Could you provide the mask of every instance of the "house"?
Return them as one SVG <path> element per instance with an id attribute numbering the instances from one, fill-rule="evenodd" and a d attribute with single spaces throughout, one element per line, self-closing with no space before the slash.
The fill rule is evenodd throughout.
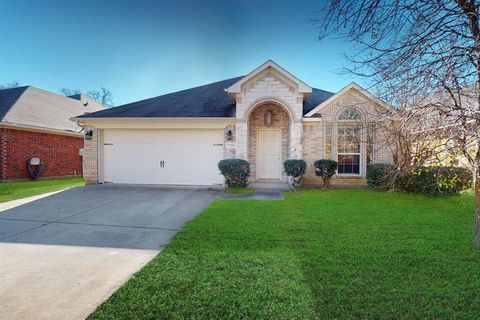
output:
<path id="1" fill-rule="evenodd" d="M 364 130 L 357 127 L 358 122 L 367 123 L 375 120 L 378 113 L 389 107 L 367 91 L 353 83 L 336 93 L 329 92 L 311 87 L 274 62 L 269 60 L 245 76 L 230 79 L 210 84 L 79 116 L 72 119 L 84 126 L 89 134 L 85 140 L 84 177 L 88 183 L 105 183 L 209 185 L 221 184 L 223 180 L 218 171 L 217 164 L 219 160 L 227 158 L 240 158 L 248 160 L 251 165 L 251 180 L 259 182 L 278 182 L 287 180 L 283 168 L 283 162 L 290 158 L 304 158 L 307 162 L 306 184 L 321 184 L 321 179 L 315 176 L 313 161 L 324 158 L 333 159 L 339 161 L 339 169 L 333 183 L 363 185 L 365 180 L 367 164 L 375 162 L 387 163 L 392 161 L 392 156 L 387 147 L 375 144 L 377 132 Z"/>
<path id="2" fill-rule="evenodd" d="M 82 159 L 79 153 L 83 148 L 83 128 L 69 120 L 71 117 L 88 112 L 103 110 L 103 106 L 83 95 L 79 95 L 72 97 L 67 97 L 59 95 L 29 86 L 0 90 L 0 181 L 28 178 L 26 161 L 33 157 L 39 158 L 42 164 L 41 177 L 82 176 Z"/>

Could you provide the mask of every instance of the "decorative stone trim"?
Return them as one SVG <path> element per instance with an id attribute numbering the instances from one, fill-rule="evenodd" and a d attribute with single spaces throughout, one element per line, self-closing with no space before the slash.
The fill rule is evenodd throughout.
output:
<path id="1" fill-rule="evenodd" d="M 250 115 L 255 108 L 261 105 L 266 104 L 273 104 L 278 105 L 287 111 L 288 114 L 292 122 L 296 122 L 300 121 L 301 122 L 302 120 L 296 117 L 294 112 L 288 103 L 277 97 L 269 96 L 268 96 L 257 99 L 247 107 L 244 113 L 242 118 L 241 121 L 248 122 Z M 237 122 L 241 120 L 238 118 Z"/>
<path id="2" fill-rule="evenodd" d="M 254 81 L 250 84 L 249 88 L 252 89 L 256 87 L 266 80 L 270 80 L 277 81 L 281 84 L 288 88 L 288 89 L 291 93 L 295 93 L 295 88 L 279 77 L 270 71 L 264 75 L 260 77 Z"/>

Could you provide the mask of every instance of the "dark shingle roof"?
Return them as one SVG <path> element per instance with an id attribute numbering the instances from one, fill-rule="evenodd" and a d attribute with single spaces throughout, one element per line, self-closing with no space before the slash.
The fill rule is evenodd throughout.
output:
<path id="1" fill-rule="evenodd" d="M 140 118 L 157 117 L 235 117 L 235 104 L 231 97 L 224 90 L 243 78 L 242 76 L 172 93 L 100 111 L 79 116 L 78 118 L 119 118 L 138 117 Z M 313 88 L 313 92 L 304 103 L 303 113 L 305 114 L 330 97 L 333 93 Z"/>
<path id="2" fill-rule="evenodd" d="M 312 110 L 320 104 L 328 99 L 332 96 L 334 95 L 334 93 L 315 88 L 312 88 L 312 92 L 308 98 L 304 101 L 303 108 L 303 113 L 304 115 L 311 111 Z"/>
<path id="3" fill-rule="evenodd" d="M 0 90 L 0 119 L 3 119 L 8 112 L 11 108 L 19 99 L 28 87 L 29 86 L 22 86 L 24 87 L 19 87 L 15 88 L 7 89 Z"/>
<path id="4" fill-rule="evenodd" d="M 52 93 L 44 90 L 29 86 L 20 87 L 0 90 L 0 123 L 4 123 L 33 126 L 50 129 L 79 132 L 82 128 L 74 122 L 70 121 L 70 118 L 86 112 L 95 112 L 105 108 L 97 103 L 89 103 L 86 107 L 82 101 Z"/>
<path id="5" fill-rule="evenodd" d="M 116 107 L 82 116 L 79 118 L 88 118 L 93 117 L 98 118 L 121 117 L 231 117 L 235 116 L 235 105 L 233 101 L 224 90 L 242 78 L 238 77 L 168 94 Z"/>

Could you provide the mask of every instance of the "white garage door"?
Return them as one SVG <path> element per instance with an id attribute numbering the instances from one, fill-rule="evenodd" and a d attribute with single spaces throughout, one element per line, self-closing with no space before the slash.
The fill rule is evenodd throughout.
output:
<path id="1" fill-rule="evenodd" d="M 217 164 L 223 157 L 223 130 L 131 130 L 105 129 L 104 134 L 104 182 L 140 184 L 170 184 L 193 185 L 204 185 L 221 184 L 223 179 L 218 170 Z"/>

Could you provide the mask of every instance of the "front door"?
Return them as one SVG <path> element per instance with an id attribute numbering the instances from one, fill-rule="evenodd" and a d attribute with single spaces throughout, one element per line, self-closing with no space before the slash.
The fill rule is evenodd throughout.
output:
<path id="1" fill-rule="evenodd" d="M 257 155 L 257 179 L 280 179 L 281 167 L 281 131 L 277 129 L 260 129 L 258 132 Z"/>

